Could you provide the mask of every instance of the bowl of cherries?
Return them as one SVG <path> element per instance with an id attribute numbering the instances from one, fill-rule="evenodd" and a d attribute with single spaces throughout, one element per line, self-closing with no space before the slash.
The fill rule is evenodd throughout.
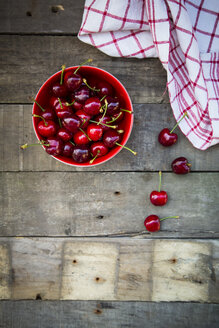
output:
<path id="1" fill-rule="evenodd" d="M 33 110 L 33 127 L 40 144 L 47 153 L 63 163 L 74 166 L 91 166 L 103 163 L 114 157 L 122 148 L 126 148 L 136 155 L 134 151 L 125 146 L 131 132 L 133 124 L 133 109 L 130 97 L 122 84 L 112 75 L 106 71 L 99 68 L 81 64 L 83 65 L 67 68 L 62 65 L 62 70 L 51 76 L 42 86 L 34 99 Z M 31 145 L 26 144 L 20 147 L 24 149 Z"/>

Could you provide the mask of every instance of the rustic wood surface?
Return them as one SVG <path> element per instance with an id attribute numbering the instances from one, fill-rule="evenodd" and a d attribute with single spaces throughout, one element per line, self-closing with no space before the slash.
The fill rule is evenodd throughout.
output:
<path id="1" fill-rule="evenodd" d="M 0 328 L 84 328 L 88 327 L 115 328 L 123 327 L 174 328 L 214 328 L 218 326 L 219 316 L 219 287 L 218 283 L 219 269 L 218 215 L 219 147 L 213 147 L 204 152 L 195 149 L 178 129 L 179 142 L 167 150 L 158 144 L 157 136 L 162 127 L 172 127 L 175 123 L 166 92 L 166 73 L 158 59 L 134 59 L 112 58 L 81 42 L 76 38 L 81 22 L 84 1 L 64 0 L 60 2 L 37 0 L 11 0 L 0 4 L 0 167 L 1 194 L 0 249 Z M 105 69 L 116 76 L 128 90 L 134 105 L 135 123 L 128 145 L 139 153 L 137 157 L 124 150 L 106 164 L 89 169 L 78 169 L 63 165 L 47 155 L 41 147 L 22 151 L 18 148 L 22 143 L 36 141 L 31 122 L 31 99 L 45 80 L 64 64 L 68 66 L 77 65 L 88 58 L 93 58 L 93 65 Z M 163 170 L 163 189 L 168 190 L 169 203 L 163 208 L 153 208 L 148 199 L 150 192 L 158 187 L 158 170 Z M 180 219 L 164 221 L 158 233 L 150 234 L 145 231 L 143 223 L 145 216 L 154 212 L 160 216 L 179 215 Z M 173 159 L 182 155 L 188 158 L 192 164 L 192 173 L 186 176 L 177 176 L 170 172 L 170 164 Z"/>

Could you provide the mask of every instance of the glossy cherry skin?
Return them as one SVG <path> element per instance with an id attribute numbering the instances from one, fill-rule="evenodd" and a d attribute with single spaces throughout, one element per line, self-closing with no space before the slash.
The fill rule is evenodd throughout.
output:
<path id="1" fill-rule="evenodd" d="M 45 120 L 55 120 L 56 118 L 56 117 L 55 113 L 53 109 L 47 108 L 49 109 L 46 109 L 43 113 L 42 111 L 41 115 Z"/>
<path id="2" fill-rule="evenodd" d="M 55 122 L 50 120 L 46 121 L 46 124 L 43 120 L 39 122 L 37 126 L 37 129 L 40 135 L 46 137 L 51 137 L 55 135 L 57 131 L 57 127 L 55 123 Z"/>
<path id="3" fill-rule="evenodd" d="M 77 116 L 74 114 L 68 117 L 63 118 L 62 123 L 63 126 L 68 130 L 73 133 L 74 133 L 78 130 L 81 125 L 81 119 Z"/>
<path id="4" fill-rule="evenodd" d="M 116 112 L 118 112 L 120 105 L 118 98 L 114 98 L 110 96 L 108 96 L 105 98 L 108 104 L 107 109 L 107 113 L 108 115 L 112 115 Z"/>
<path id="5" fill-rule="evenodd" d="M 191 168 L 191 164 L 189 164 L 187 159 L 184 157 L 178 157 L 180 158 L 176 158 L 172 163 L 171 166 L 174 173 L 179 174 L 186 174 L 190 172 Z"/>
<path id="6" fill-rule="evenodd" d="M 168 147 L 176 143 L 178 138 L 177 134 L 175 133 L 170 133 L 170 130 L 168 128 L 164 128 L 159 134 L 158 139 L 159 143 L 166 147 Z"/>
<path id="7" fill-rule="evenodd" d="M 80 87 L 80 86 L 82 83 L 82 79 L 81 75 L 77 74 L 74 74 L 74 72 L 67 72 L 66 74 L 65 72 L 64 79 L 64 83 L 67 88 L 69 91 L 73 91 Z"/>
<path id="8" fill-rule="evenodd" d="M 89 99 L 90 95 L 90 91 L 88 87 L 85 85 L 83 85 L 79 87 L 74 93 L 74 100 L 75 98 L 76 102 L 81 103 L 85 103 L 86 100 Z"/>
<path id="9" fill-rule="evenodd" d="M 104 81 L 102 81 L 98 83 L 97 88 L 100 90 L 98 94 L 101 97 L 105 96 L 103 95 L 112 96 L 113 94 L 113 90 L 112 86 L 108 83 Z"/>
<path id="10" fill-rule="evenodd" d="M 167 203 L 168 199 L 168 195 L 167 195 L 166 191 L 152 191 L 150 195 L 150 200 L 153 205 L 158 206 L 163 206 Z"/>
<path id="11" fill-rule="evenodd" d="M 91 148 L 91 152 L 93 155 L 94 156 L 100 157 L 105 155 L 107 154 L 109 149 L 105 146 L 103 142 L 100 141 L 92 143 Z"/>
<path id="12" fill-rule="evenodd" d="M 95 121 L 98 122 L 102 121 L 101 122 L 101 123 L 106 124 L 111 121 L 111 117 L 106 115 L 105 115 L 103 119 L 102 118 L 103 115 L 99 115 L 95 117 Z M 101 125 L 104 132 L 105 131 L 110 130 L 111 128 L 107 126 L 103 125 Z"/>
<path id="13" fill-rule="evenodd" d="M 70 131 L 65 128 L 60 128 L 57 133 L 57 136 L 65 142 L 67 142 L 72 139 L 73 135 Z"/>
<path id="14" fill-rule="evenodd" d="M 62 151 L 62 156 L 68 157 L 72 157 L 72 155 L 74 147 L 71 142 L 67 142 L 64 144 L 63 153 Z"/>
<path id="15" fill-rule="evenodd" d="M 97 141 L 100 140 L 103 134 L 103 130 L 101 125 L 98 125 L 94 123 L 92 123 L 88 125 L 87 130 L 87 134 L 89 138 L 93 141 Z"/>
<path id="16" fill-rule="evenodd" d="M 114 130 L 111 129 L 111 130 L 105 132 L 103 136 L 103 142 L 105 146 L 109 148 L 113 148 L 116 144 L 116 143 L 120 141 L 121 135 L 120 137 L 119 133 Z"/>
<path id="17" fill-rule="evenodd" d="M 91 116 L 89 115 L 81 109 L 77 111 L 76 110 L 75 115 L 76 115 L 80 118 L 82 122 L 82 126 L 81 126 L 83 129 L 86 128 L 89 123 L 89 121 L 91 118 Z"/>
<path id="18" fill-rule="evenodd" d="M 89 143 L 90 141 L 87 136 L 83 132 L 79 130 L 79 131 L 76 132 L 73 137 L 74 143 L 77 145 L 84 145 Z"/>
<path id="19" fill-rule="evenodd" d="M 61 155 L 63 151 L 64 145 L 61 139 L 57 137 L 51 137 L 46 140 L 46 143 L 50 145 L 51 146 L 46 146 L 45 149 L 48 154 L 55 156 Z"/>
<path id="20" fill-rule="evenodd" d="M 161 230 L 160 229 L 160 220 L 158 216 L 156 215 L 151 215 L 147 217 L 144 222 L 145 227 L 149 232 L 153 232 Z"/>
<path id="21" fill-rule="evenodd" d="M 88 146 L 86 145 L 76 145 L 78 146 L 74 146 L 72 156 L 75 161 L 79 163 L 83 163 L 89 161 L 90 157 L 90 150 Z"/>
<path id="22" fill-rule="evenodd" d="M 56 115 L 61 119 L 65 119 L 63 118 L 69 117 L 73 115 L 73 112 L 71 108 L 69 107 L 65 107 L 64 109 L 64 106 L 62 110 L 61 108 L 57 108 L 55 109 Z"/>
<path id="23" fill-rule="evenodd" d="M 56 97 L 51 97 L 49 103 L 52 108 L 55 108 L 56 106 L 59 102 L 58 98 Z"/>
<path id="24" fill-rule="evenodd" d="M 55 97 L 64 98 L 67 96 L 68 92 L 68 90 L 64 84 L 60 85 L 60 83 L 59 82 L 55 83 L 52 87 L 52 90 L 53 94 Z"/>
<path id="25" fill-rule="evenodd" d="M 84 108 L 84 111 L 88 114 L 92 116 L 95 115 L 99 114 L 101 106 L 101 102 L 100 102 L 99 98 L 95 97 L 92 97 L 87 100 L 86 100 L 83 110 Z"/>
<path id="26" fill-rule="evenodd" d="M 115 124 L 123 120 L 125 114 L 124 111 L 118 111 L 120 112 L 116 112 L 111 115 L 112 119 L 116 119 Z M 119 117 L 117 120 L 116 118 L 119 116 Z M 113 122 L 112 124 L 114 124 Z"/>

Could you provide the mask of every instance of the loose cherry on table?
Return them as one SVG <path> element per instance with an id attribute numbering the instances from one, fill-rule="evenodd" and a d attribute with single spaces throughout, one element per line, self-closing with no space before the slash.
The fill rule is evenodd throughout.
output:
<path id="1" fill-rule="evenodd" d="M 46 137 L 51 137 L 55 135 L 57 131 L 57 126 L 55 122 L 51 120 L 45 120 L 42 116 L 34 114 L 33 113 L 33 117 L 39 118 L 43 119 L 37 124 L 37 128 L 40 135 Z"/>
<path id="2" fill-rule="evenodd" d="M 181 119 L 180 119 L 171 131 L 167 128 L 164 128 L 159 134 L 158 139 L 159 143 L 166 147 L 168 147 L 176 143 L 178 138 L 178 136 L 175 132 L 174 134 L 173 132 L 179 124 L 185 117 L 185 116 L 189 117 L 188 116 L 187 112 L 185 112 Z"/>
<path id="3" fill-rule="evenodd" d="M 153 205 L 158 206 L 163 206 L 167 203 L 168 199 L 168 195 L 167 195 L 166 191 L 161 191 L 161 179 L 162 173 L 163 172 L 159 171 L 159 186 L 158 191 L 152 191 L 150 195 L 150 200 Z"/>
<path id="4" fill-rule="evenodd" d="M 179 216 L 175 216 L 162 218 L 161 219 L 156 215 L 150 215 L 145 219 L 144 223 L 146 230 L 148 230 L 150 232 L 155 232 L 160 230 L 160 222 L 166 219 L 173 218 L 177 218 L 178 220 Z"/>
<path id="5" fill-rule="evenodd" d="M 179 174 L 185 174 L 189 173 L 191 169 L 191 165 L 185 157 L 180 157 L 176 158 L 172 163 L 171 166 L 174 173 Z"/>

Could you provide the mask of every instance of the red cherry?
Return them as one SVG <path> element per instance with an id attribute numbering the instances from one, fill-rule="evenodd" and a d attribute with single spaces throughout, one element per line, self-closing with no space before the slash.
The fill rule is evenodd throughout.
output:
<path id="1" fill-rule="evenodd" d="M 98 122 L 100 122 L 104 124 L 108 124 L 106 123 L 111 121 L 111 120 L 110 116 L 105 115 L 103 118 L 103 115 L 97 115 L 99 116 L 95 117 L 95 121 Z M 102 125 L 103 132 L 104 131 L 106 131 L 111 129 L 111 128 L 105 125 Z"/>
<path id="2" fill-rule="evenodd" d="M 79 110 L 83 109 L 83 104 L 76 101 L 75 101 L 72 106 L 76 111 Z"/>
<path id="3" fill-rule="evenodd" d="M 81 87 L 77 89 L 74 93 L 74 98 L 76 101 L 76 102 L 80 103 L 84 103 L 88 98 L 89 100 L 90 95 L 90 91 L 88 87 L 85 85 L 81 85 L 83 86 L 79 86 Z"/>
<path id="4" fill-rule="evenodd" d="M 39 134 L 45 137 L 51 137 L 55 135 L 57 131 L 57 127 L 54 121 L 48 120 L 43 120 L 39 122 L 37 126 L 37 131 L 38 129 Z"/>
<path id="5" fill-rule="evenodd" d="M 63 83 L 61 86 L 59 82 L 58 82 L 56 83 L 52 86 L 52 90 L 53 94 L 55 97 L 64 98 L 67 96 L 68 92 L 68 91 L 65 85 Z"/>
<path id="6" fill-rule="evenodd" d="M 82 127 L 85 128 L 86 128 L 89 123 L 89 121 L 91 118 L 91 116 L 86 113 L 86 112 L 81 109 L 79 110 L 74 114 L 76 115 L 80 118 L 83 123 L 82 122 Z"/>
<path id="7" fill-rule="evenodd" d="M 124 115 L 124 111 L 119 111 L 121 112 L 116 112 L 111 115 L 113 122 L 115 122 L 113 121 L 119 122 L 123 120 L 125 113 Z"/>
<path id="8" fill-rule="evenodd" d="M 52 108 L 55 108 L 58 103 L 59 103 L 59 99 L 56 97 L 51 97 L 49 103 Z"/>
<path id="9" fill-rule="evenodd" d="M 120 140 L 121 139 L 121 135 L 116 131 L 111 129 L 111 130 L 105 132 L 103 136 L 103 142 L 105 146 L 109 148 L 113 148 Z"/>
<path id="10" fill-rule="evenodd" d="M 72 155 L 74 147 L 72 143 L 70 142 L 68 142 L 64 144 L 63 153 L 62 151 L 62 156 L 68 157 L 72 157 Z"/>
<path id="11" fill-rule="evenodd" d="M 50 145 L 45 147 L 45 149 L 48 154 L 55 156 L 61 155 L 64 147 L 62 140 L 57 137 L 51 137 L 46 140 L 47 145 L 48 144 Z"/>
<path id="12" fill-rule="evenodd" d="M 147 217 L 146 218 L 144 222 L 145 227 L 149 232 L 153 232 L 161 230 L 160 229 L 160 222 L 166 219 L 173 218 L 179 218 L 179 216 L 166 217 L 161 219 L 156 215 L 150 215 Z"/>
<path id="13" fill-rule="evenodd" d="M 72 135 L 73 136 L 71 132 L 68 130 L 64 128 L 60 128 L 58 131 L 57 136 L 65 142 L 66 142 L 72 139 Z"/>
<path id="14" fill-rule="evenodd" d="M 100 102 L 99 98 L 95 97 L 92 97 L 87 100 L 86 101 L 84 107 L 84 111 L 88 114 L 92 116 L 95 115 L 99 114 L 101 106 L 101 102 Z"/>
<path id="15" fill-rule="evenodd" d="M 64 83 L 67 88 L 69 91 L 73 91 L 80 87 L 80 86 L 82 83 L 82 79 L 81 75 L 80 75 L 76 73 L 75 75 L 75 73 L 71 71 L 66 73 L 65 74 L 64 79 Z"/>
<path id="16" fill-rule="evenodd" d="M 77 145 L 79 146 L 74 146 L 72 156 L 75 161 L 79 163 L 83 163 L 88 161 L 90 158 L 90 150 L 88 146 L 86 145 Z"/>
<path id="17" fill-rule="evenodd" d="M 78 130 L 81 125 L 81 121 L 79 117 L 73 114 L 74 115 L 72 115 L 68 117 L 63 118 L 62 123 L 62 124 L 65 128 L 73 133 L 74 133 Z"/>
<path id="18" fill-rule="evenodd" d="M 88 125 L 87 130 L 87 134 L 90 139 L 94 141 L 99 141 L 97 140 L 101 139 L 103 133 L 103 129 L 102 126 L 92 123 Z"/>
<path id="19" fill-rule="evenodd" d="M 189 173 L 191 169 L 191 165 L 185 157 L 178 157 L 180 158 L 176 158 L 172 163 L 171 166 L 174 173 L 179 174 L 185 174 Z"/>
<path id="20" fill-rule="evenodd" d="M 159 134 L 158 139 L 159 143 L 166 147 L 170 146 L 176 143 L 178 138 L 177 134 L 175 133 L 171 133 L 169 129 L 168 128 L 164 128 Z"/>
<path id="21" fill-rule="evenodd" d="M 99 141 L 94 143 L 91 146 L 91 151 L 94 157 L 95 156 L 100 157 L 106 155 L 108 151 L 108 149 L 104 144 L 103 142 Z"/>
<path id="22" fill-rule="evenodd" d="M 43 113 L 42 111 L 41 115 L 45 120 L 55 120 L 56 118 L 56 117 L 55 113 L 53 109 L 49 109 L 50 108 L 46 109 Z"/>
<path id="23" fill-rule="evenodd" d="M 76 145 L 81 145 L 88 144 L 90 141 L 87 136 L 84 132 L 80 130 L 81 131 L 78 131 L 74 134 L 73 139 Z"/>
<path id="24" fill-rule="evenodd" d="M 118 112 L 120 105 L 118 98 L 114 97 L 116 98 L 110 97 L 112 96 L 108 96 L 105 98 L 107 102 L 107 114 L 112 115 L 117 112 Z"/>
<path id="25" fill-rule="evenodd" d="M 71 106 L 67 106 L 65 101 L 60 99 L 59 99 L 57 104 L 56 102 L 55 111 L 57 116 L 61 119 L 63 119 L 63 118 L 71 116 L 73 113 Z"/>
<path id="26" fill-rule="evenodd" d="M 113 90 L 112 86 L 108 83 L 104 81 L 102 81 L 98 83 L 97 88 L 97 89 L 101 90 L 99 92 L 100 97 L 102 97 L 106 95 L 107 96 L 112 96 L 113 94 Z"/>
<path id="27" fill-rule="evenodd" d="M 166 204 L 168 200 L 168 196 L 166 192 L 167 191 L 161 191 L 161 170 L 159 173 L 159 177 L 160 179 L 158 191 L 152 191 L 150 195 L 150 200 L 153 205 L 158 206 L 162 206 Z"/>

